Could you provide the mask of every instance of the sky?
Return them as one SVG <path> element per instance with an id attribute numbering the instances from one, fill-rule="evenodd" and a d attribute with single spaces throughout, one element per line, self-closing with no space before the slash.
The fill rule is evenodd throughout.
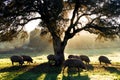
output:
<path id="1" fill-rule="evenodd" d="M 29 23 L 25 25 L 24 30 L 28 32 L 29 33 L 34 30 L 37 26 L 39 24 L 40 20 L 33 20 L 35 21 L 30 21 Z"/>
<path id="2" fill-rule="evenodd" d="M 33 20 L 29 22 L 24 26 L 24 30 L 28 32 L 29 33 L 35 29 L 37 27 L 38 27 L 39 22 L 40 24 L 40 20 L 38 18 L 37 20 Z M 37 12 L 34 16 L 36 17 L 40 17 L 40 16 Z"/>

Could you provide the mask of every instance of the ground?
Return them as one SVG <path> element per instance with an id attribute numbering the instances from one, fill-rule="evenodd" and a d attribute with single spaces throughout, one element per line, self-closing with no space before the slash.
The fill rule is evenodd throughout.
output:
<path id="1" fill-rule="evenodd" d="M 62 67 L 49 66 L 48 62 L 47 64 L 47 60 L 46 56 L 49 54 L 53 53 L 49 51 L 40 52 L 22 53 L 16 52 L 18 53 L 8 53 L 4 54 L 2 53 L 0 57 L 0 80 L 120 80 L 120 48 L 107 48 L 105 49 L 92 49 L 72 50 L 70 49 L 65 51 L 65 57 L 67 60 L 67 56 L 70 54 L 77 54 L 75 55 L 85 54 L 89 56 L 91 61 L 90 63 L 91 64 L 87 66 L 88 70 L 84 70 L 79 72 L 76 71 L 76 69 L 65 69 L 64 74 L 62 68 Z M 31 63 L 30 65 L 26 63 L 22 66 L 18 66 L 17 62 L 13 67 L 9 58 L 12 55 L 19 55 L 24 54 L 29 55 L 34 59 L 34 63 Z M 108 57 L 109 57 L 110 61 L 111 59 L 112 65 L 106 66 L 104 64 L 100 65 L 98 61 L 98 58 L 100 55 L 104 55 Z"/>

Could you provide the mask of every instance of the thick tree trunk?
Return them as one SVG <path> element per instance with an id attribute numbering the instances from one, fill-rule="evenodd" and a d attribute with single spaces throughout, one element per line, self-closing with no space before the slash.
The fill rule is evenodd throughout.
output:
<path id="1" fill-rule="evenodd" d="M 55 63 L 57 66 L 62 65 L 63 61 L 65 60 L 64 51 L 65 47 L 67 43 L 67 40 L 62 41 L 60 36 L 58 35 L 56 22 L 55 21 L 51 21 L 51 23 L 50 21 L 48 26 L 47 24 L 47 27 L 52 36 L 53 40 L 53 46 L 55 57 L 56 63 Z"/>
<path id="2" fill-rule="evenodd" d="M 53 38 L 53 45 L 54 51 L 56 58 L 56 65 L 62 65 L 63 61 L 65 60 L 64 51 L 66 45 L 63 45 L 60 38 L 58 37 L 59 38 L 55 38 L 57 37 Z"/>

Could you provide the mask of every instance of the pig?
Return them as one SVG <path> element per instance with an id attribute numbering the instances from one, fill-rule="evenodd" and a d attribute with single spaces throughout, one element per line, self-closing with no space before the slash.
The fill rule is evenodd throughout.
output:
<path id="1" fill-rule="evenodd" d="M 55 65 L 55 55 L 51 54 L 47 56 L 48 61 L 50 65 Z"/>
<path id="2" fill-rule="evenodd" d="M 85 65 L 81 60 L 77 59 L 68 59 L 64 61 L 63 66 L 63 73 L 64 71 L 64 70 L 67 66 L 69 68 L 74 67 L 78 69 L 78 73 L 80 70 L 81 69 L 86 69 L 86 66 Z"/>
<path id="3" fill-rule="evenodd" d="M 105 63 L 107 65 L 112 63 L 110 61 L 112 60 L 110 60 L 105 56 L 99 56 L 99 57 L 98 59 L 101 66 L 101 62 Z"/>
<path id="4" fill-rule="evenodd" d="M 55 56 L 51 54 L 47 56 L 48 61 L 53 60 L 55 60 Z"/>
<path id="5" fill-rule="evenodd" d="M 28 64 L 33 63 L 33 60 L 30 56 L 26 55 L 21 55 L 22 58 L 23 56 L 23 61 L 27 61 L 27 63 L 30 63 Z"/>
<path id="6" fill-rule="evenodd" d="M 84 55 L 80 55 L 81 60 L 85 62 L 87 64 L 91 63 L 90 62 L 90 60 L 88 56 Z"/>
<path id="7" fill-rule="evenodd" d="M 50 65 L 58 66 L 60 63 L 60 56 L 51 54 L 47 56 L 48 61 Z"/>
<path id="8" fill-rule="evenodd" d="M 78 59 L 80 59 L 80 57 L 76 55 L 69 55 L 68 58 L 69 59 L 73 58 Z"/>
<path id="9" fill-rule="evenodd" d="M 14 64 L 14 62 L 18 62 L 20 66 L 21 65 L 22 66 L 24 64 L 23 57 L 15 55 L 14 55 L 10 57 L 10 59 L 12 63 L 13 66 Z"/>

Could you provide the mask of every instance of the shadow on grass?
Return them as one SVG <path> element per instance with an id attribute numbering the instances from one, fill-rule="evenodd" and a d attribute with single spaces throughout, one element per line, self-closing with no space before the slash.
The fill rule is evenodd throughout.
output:
<path id="1" fill-rule="evenodd" d="M 22 70 L 27 68 L 29 66 L 26 65 L 24 66 L 15 66 L 7 67 L 0 69 L 0 73 L 7 72 L 13 72 Z"/>
<path id="2" fill-rule="evenodd" d="M 66 76 L 63 76 L 63 79 L 61 80 L 90 80 L 90 77 L 89 79 L 88 75 L 81 76 L 81 75 L 74 76 L 70 75 Z"/>
<path id="3" fill-rule="evenodd" d="M 114 67 L 104 67 L 105 69 L 111 73 L 116 73 L 120 75 L 120 70 Z"/>
<path id="4" fill-rule="evenodd" d="M 80 72 L 74 70 L 70 70 L 68 69 L 67 73 L 63 73 L 63 75 L 62 80 L 89 80 L 91 79 L 87 76 L 89 75 L 81 75 Z M 64 74 L 69 74 L 67 76 Z"/>
<path id="5" fill-rule="evenodd" d="M 84 70 L 82 70 L 79 71 L 75 68 L 68 68 L 64 71 L 66 72 L 63 72 L 63 75 L 62 80 L 89 80 L 91 79 L 87 76 L 89 75 L 83 74 L 81 76 L 81 72 L 83 71 L 84 73 Z"/>
<path id="6" fill-rule="evenodd" d="M 47 63 L 43 63 L 39 65 L 35 65 L 29 66 L 31 65 L 17 66 L 13 66 L 4 68 L 0 70 L 1 73 L 8 72 L 10 73 L 6 75 L 3 80 L 8 80 L 6 79 L 13 80 L 90 80 L 88 76 L 89 75 L 79 75 L 81 74 L 77 72 L 77 75 L 74 76 L 75 73 L 76 75 L 76 72 L 72 71 L 73 72 L 67 72 L 65 73 L 69 75 L 67 76 L 65 76 L 62 72 L 62 67 L 58 66 L 60 67 L 53 66 L 49 66 L 49 64 Z"/>
<path id="7" fill-rule="evenodd" d="M 30 69 L 27 71 L 15 77 L 13 80 L 56 80 L 59 73 L 60 75 L 62 68 L 61 67 L 49 66 L 49 64 L 48 63 L 44 63 L 36 66 L 35 66 L 31 69 Z"/>

